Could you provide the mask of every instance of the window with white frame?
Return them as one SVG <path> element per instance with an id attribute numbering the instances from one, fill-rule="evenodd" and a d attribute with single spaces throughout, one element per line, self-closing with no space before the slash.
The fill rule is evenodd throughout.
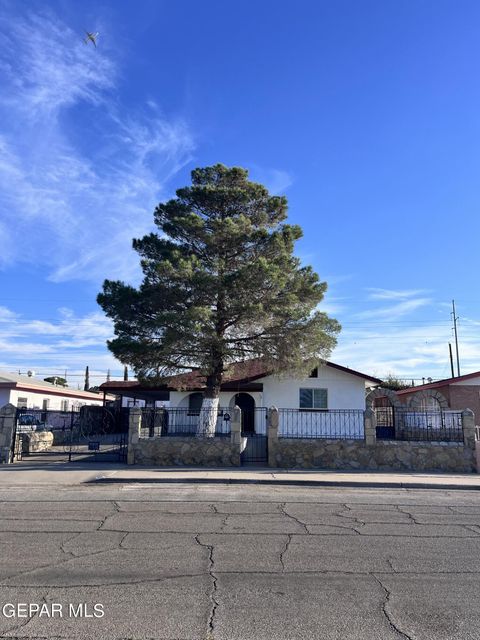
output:
<path id="1" fill-rule="evenodd" d="M 299 393 L 299 405 L 300 409 L 311 410 L 326 410 L 328 407 L 328 394 L 327 389 L 315 388 L 300 388 Z"/>
<path id="2" fill-rule="evenodd" d="M 69 408 L 69 401 L 67 400 L 62 400 L 61 403 L 61 411 L 64 412 L 68 412 Z"/>
<path id="3" fill-rule="evenodd" d="M 19 397 L 17 401 L 17 408 L 22 409 L 27 408 L 28 404 L 28 398 Z"/>

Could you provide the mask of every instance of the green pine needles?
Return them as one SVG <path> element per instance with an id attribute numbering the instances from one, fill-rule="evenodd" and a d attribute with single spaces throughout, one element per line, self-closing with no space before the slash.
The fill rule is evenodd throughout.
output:
<path id="1" fill-rule="evenodd" d="M 177 190 L 177 197 L 157 206 L 154 216 L 159 231 L 133 241 L 133 246 L 140 256 L 144 277 L 139 289 L 118 281 L 105 280 L 98 302 L 114 323 L 115 338 L 108 342 L 109 349 L 121 362 L 130 366 L 140 380 L 157 382 L 169 375 L 193 368 L 199 368 L 206 378 L 205 398 L 217 399 L 225 370 L 232 362 L 262 357 L 269 369 L 280 374 L 306 373 L 328 356 L 335 344 L 340 325 L 318 309 L 327 287 L 309 266 L 303 266 L 293 254 L 295 242 L 303 236 L 299 226 L 285 224 L 288 203 L 285 197 L 271 196 L 265 186 L 249 181 L 246 169 L 217 165 L 192 171 L 192 185 Z"/>

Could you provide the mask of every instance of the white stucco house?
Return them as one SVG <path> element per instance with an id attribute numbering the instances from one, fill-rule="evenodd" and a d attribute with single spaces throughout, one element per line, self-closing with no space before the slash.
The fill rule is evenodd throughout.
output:
<path id="1" fill-rule="evenodd" d="M 103 402 L 103 394 L 99 394 L 71 389 L 49 383 L 31 376 L 26 376 L 0 371 L 0 407 L 10 403 L 19 408 L 48 410 L 67 411 L 78 408 L 84 405 L 96 405 L 101 406 Z"/>
<path id="2" fill-rule="evenodd" d="M 328 412 L 343 410 L 365 411 L 366 388 L 381 385 L 379 379 L 331 362 L 322 363 L 306 378 L 282 377 L 272 375 L 260 359 L 233 364 L 225 374 L 220 394 L 220 408 L 228 410 L 237 405 L 243 410 L 243 430 L 259 432 L 265 430 L 265 419 L 261 410 L 272 406 L 304 412 L 305 429 L 311 422 L 311 414 L 323 412 L 327 421 Z M 197 371 L 173 376 L 160 386 L 147 386 L 135 381 L 103 383 L 100 390 L 120 396 L 123 406 L 156 407 L 163 406 L 169 409 L 171 416 L 179 409 L 188 410 L 194 421 L 201 407 L 205 380 Z M 358 430 L 363 429 L 363 417 L 357 416 Z M 222 414 L 219 414 L 219 429 L 221 429 Z M 321 418 L 316 417 L 317 424 Z"/>

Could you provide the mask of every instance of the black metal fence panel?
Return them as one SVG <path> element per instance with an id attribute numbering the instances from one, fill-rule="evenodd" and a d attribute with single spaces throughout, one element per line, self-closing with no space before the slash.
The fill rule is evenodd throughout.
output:
<path id="1" fill-rule="evenodd" d="M 360 410 L 305 410 L 280 408 L 279 413 L 279 437 L 288 438 L 297 438 L 354 439 L 364 439 L 364 412 Z"/>
<path id="2" fill-rule="evenodd" d="M 463 442 L 462 412 L 449 410 L 433 411 L 415 411 L 407 409 L 402 409 L 394 408 L 393 414 L 394 440 L 413 441 Z"/>
<path id="3" fill-rule="evenodd" d="M 141 423 L 140 438 L 148 438 L 160 436 L 165 437 L 176 437 L 187 436 L 208 437 L 212 435 L 208 428 L 209 411 L 193 411 L 186 408 L 141 408 Z M 233 410 L 223 407 L 216 409 L 216 417 L 214 437 L 226 437 L 230 435 Z"/>
<path id="4" fill-rule="evenodd" d="M 108 407 L 85 405 L 76 410 L 64 411 L 33 409 L 18 409 L 16 417 L 16 443 L 15 450 L 17 459 L 24 459 L 27 455 L 30 460 L 50 456 L 59 461 L 67 461 L 80 460 L 84 462 L 106 461 L 125 462 L 127 454 L 128 432 L 128 410 L 115 407 Z M 33 433 L 48 433 L 49 445 L 42 448 L 40 443 L 32 447 Z"/>

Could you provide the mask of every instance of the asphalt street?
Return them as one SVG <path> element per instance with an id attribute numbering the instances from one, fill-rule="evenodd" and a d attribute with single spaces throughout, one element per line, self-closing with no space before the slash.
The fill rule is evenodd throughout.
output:
<path id="1" fill-rule="evenodd" d="M 384 640 L 407 638 L 418 640 L 480 639 L 480 499 L 478 492 L 262 486 L 152 485 L 128 483 L 116 486 L 94 485 L 47 487 L 20 486 L 0 488 L 0 638 L 94 639 L 265 640 L 287 639 Z M 25 606 L 34 604 L 31 616 Z"/>

